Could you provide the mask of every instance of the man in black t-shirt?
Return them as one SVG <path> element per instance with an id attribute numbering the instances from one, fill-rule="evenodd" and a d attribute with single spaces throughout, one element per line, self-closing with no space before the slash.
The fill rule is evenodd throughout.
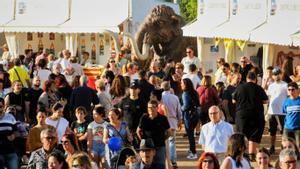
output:
<path id="1" fill-rule="evenodd" d="M 154 158 L 154 161 L 165 166 L 166 154 L 165 140 L 171 135 L 171 129 L 168 121 L 166 116 L 160 115 L 157 110 L 158 110 L 158 105 L 157 101 L 153 100 L 150 100 L 148 104 L 148 114 L 144 114 L 141 118 L 137 130 L 137 134 L 140 139 L 144 139 L 151 138 L 153 141 L 156 148 L 156 154 Z"/>
<path id="2" fill-rule="evenodd" d="M 254 160 L 255 158 L 256 149 L 261 140 L 264 128 L 265 123 L 264 118 L 264 111 L 263 104 L 268 103 L 268 97 L 262 87 L 256 84 L 256 74 L 253 72 L 249 72 L 247 76 L 247 83 L 242 84 L 238 86 L 233 96 L 233 102 L 236 103 L 236 126 L 237 132 L 242 132 L 246 136 L 249 141 L 249 153 L 251 160 Z"/>
<path id="3" fill-rule="evenodd" d="M 241 57 L 240 62 L 241 67 L 240 68 L 240 72 L 242 76 L 242 77 L 241 81 L 244 82 L 246 82 L 246 77 L 248 73 L 251 69 L 253 67 L 249 60 L 246 56 L 242 56 L 244 57 Z"/>
<path id="4" fill-rule="evenodd" d="M 140 118 L 141 118 L 144 113 L 146 113 L 146 104 L 139 98 L 140 88 L 140 87 L 137 81 L 135 81 L 131 83 L 129 91 L 130 93 L 130 95 L 126 97 L 119 103 L 117 107 L 121 109 L 123 113 L 123 118 L 125 122 L 127 122 L 129 130 L 130 130 L 133 135 L 134 139 L 133 144 L 135 148 L 138 148 L 139 146 L 139 141 L 136 135 L 136 130 L 138 126 Z"/>
<path id="5" fill-rule="evenodd" d="M 41 84 L 40 78 L 37 76 L 36 75 L 33 79 L 32 83 L 32 87 L 28 89 L 28 98 L 30 102 L 30 106 L 29 117 L 31 121 L 31 125 L 34 124 L 36 124 L 36 118 L 35 118 L 37 114 L 37 110 L 38 100 L 40 96 L 43 92 L 43 91 L 40 87 L 40 82 Z"/>

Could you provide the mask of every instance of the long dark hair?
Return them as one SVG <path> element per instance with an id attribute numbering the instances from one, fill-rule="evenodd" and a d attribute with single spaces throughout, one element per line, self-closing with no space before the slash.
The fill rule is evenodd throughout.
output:
<path id="1" fill-rule="evenodd" d="M 227 150 L 227 155 L 229 156 L 236 161 L 236 167 L 243 167 L 241 162 L 243 157 L 243 155 L 246 149 L 246 141 L 245 136 L 241 133 L 235 133 L 229 138 Z"/>
<path id="2" fill-rule="evenodd" d="M 72 132 L 70 132 L 65 134 L 64 133 L 63 137 L 69 140 L 71 145 L 74 147 L 75 153 L 76 151 L 80 151 L 80 150 L 78 142 L 76 135 Z"/>
<path id="3" fill-rule="evenodd" d="M 200 105 L 199 100 L 198 94 L 196 90 L 195 91 L 192 81 L 188 78 L 184 78 L 186 79 L 182 79 L 182 83 L 183 82 L 185 86 L 185 90 L 184 88 L 183 91 L 188 93 L 188 94 L 191 98 L 196 106 L 199 106 Z"/>
<path id="4" fill-rule="evenodd" d="M 62 166 L 62 169 L 68 169 L 68 165 L 63 154 L 62 153 L 57 151 L 53 151 L 49 156 L 48 159 L 48 161 L 50 157 L 52 157 L 56 158 L 56 159 L 60 164 L 64 164 Z"/>

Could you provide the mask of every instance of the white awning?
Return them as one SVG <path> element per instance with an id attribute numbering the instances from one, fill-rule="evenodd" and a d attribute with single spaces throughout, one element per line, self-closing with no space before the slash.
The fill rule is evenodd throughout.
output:
<path id="1" fill-rule="evenodd" d="M 5 32 L 57 32 L 58 26 L 63 23 L 68 19 L 68 10 L 69 0 L 41 0 L 43 1 L 37 0 L 16 0 L 16 6 L 15 19 L 7 24 L 4 29 Z M 0 3 L 2 7 L 2 0 Z"/>
<path id="2" fill-rule="evenodd" d="M 221 38 L 225 38 L 241 40 L 249 40 L 250 36 L 250 31 L 251 31 L 256 28 L 263 24 L 266 20 L 267 4 L 267 0 L 241 0 L 237 1 L 231 0 L 230 3 L 231 8 L 230 11 L 230 17 L 229 21 L 217 27 L 212 33 L 214 37 Z"/>
<path id="3" fill-rule="evenodd" d="M 293 46 L 300 46 L 300 29 L 299 31 L 292 35 L 291 37 L 293 42 Z"/>
<path id="4" fill-rule="evenodd" d="M 14 2 L 11 0 L 1 0 L 0 3 L 0 32 L 3 32 L 4 30 L 4 25 L 8 23 L 9 21 L 13 20 L 14 12 Z"/>
<path id="5" fill-rule="evenodd" d="M 300 29 L 300 22 L 298 21 L 300 17 L 300 0 L 282 0 L 272 1 L 270 0 L 268 14 L 268 19 L 266 23 L 260 27 L 255 30 L 251 32 L 250 41 L 270 44 L 285 45 L 292 45 L 292 40 L 291 35 Z"/>
<path id="6" fill-rule="evenodd" d="M 108 30 L 116 32 L 120 32 L 119 31 L 118 25 L 122 23 L 126 19 L 128 18 L 128 0 L 109 0 L 105 1 L 97 0 L 72 0 L 71 13 L 71 19 L 65 23 L 60 26 L 60 33 L 92 33 L 103 32 L 104 30 Z"/>
<path id="7" fill-rule="evenodd" d="M 185 36 L 189 36 L 208 37 L 206 38 L 212 37 L 211 31 L 216 27 L 221 24 L 228 20 L 229 15 L 228 17 L 229 4 L 227 0 L 205 0 L 201 1 L 198 1 L 198 9 L 197 20 L 191 24 L 186 26 L 182 28 L 183 30 L 183 35 Z"/>

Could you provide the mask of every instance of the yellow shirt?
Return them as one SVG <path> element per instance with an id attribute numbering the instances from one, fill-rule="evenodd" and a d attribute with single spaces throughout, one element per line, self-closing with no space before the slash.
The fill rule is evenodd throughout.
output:
<path id="1" fill-rule="evenodd" d="M 15 81 L 20 80 L 22 84 L 24 88 L 25 87 L 28 87 L 26 81 L 27 80 L 29 80 L 29 76 L 27 71 L 19 66 L 13 66 L 15 67 L 11 68 L 8 72 L 10 76 L 10 78 L 9 76 L 11 82 L 13 83 Z M 17 75 L 16 70 L 18 73 L 18 75 Z M 20 79 L 18 78 L 20 77 Z M 19 75 L 19 77 L 18 76 Z"/>

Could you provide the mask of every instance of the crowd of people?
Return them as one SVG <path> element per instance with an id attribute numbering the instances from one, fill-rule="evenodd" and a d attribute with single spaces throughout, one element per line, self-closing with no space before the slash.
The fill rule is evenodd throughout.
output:
<path id="1" fill-rule="evenodd" d="M 0 168 L 15 169 L 25 166 L 29 169 L 65 169 L 69 168 L 94 169 L 101 168 L 111 169 L 116 168 L 139 169 L 167 169 L 178 168 L 177 163 L 176 138 L 183 126 L 185 133 L 183 137 L 188 140 L 189 148 L 186 159 L 198 161 L 198 169 L 250 169 L 255 160 L 259 169 L 296 169 L 299 157 L 300 135 L 300 99 L 299 95 L 300 79 L 300 66 L 293 67 L 291 58 L 287 58 L 281 67 L 268 67 L 261 77 L 261 70 L 246 57 L 241 57 L 240 63 L 227 64 L 223 58 L 217 58 L 217 69 L 214 75 L 205 74 L 200 61 L 195 55 L 192 47 L 186 47 L 186 56 L 178 63 L 170 58 L 166 60 L 161 58 L 152 60 L 149 68 L 143 66 L 134 56 L 130 57 L 130 48 L 123 47 L 119 55 L 109 58 L 105 69 L 97 78 L 94 85 L 89 83 L 89 78 L 83 73 L 82 66 L 92 66 L 88 52 L 83 52 L 81 61 L 71 55 L 70 51 L 64 50 L 56 57 L 45 50 L 35 53 L 31 50 L 25 50 L 25 54 L 12 58 L 6 45 L 5 47 L 0 66 Z M 276 135 L 282 135 L 281 147 L 278 159 L 272 167 L 270 160 L 271 155 L 279 152 L 275 149 Z M 270 147 L 260 147 L 262 136 L 266 128 L 270 130 Z M 201 151 L 197 150 L 197 142 L 201 147 Z"/>

